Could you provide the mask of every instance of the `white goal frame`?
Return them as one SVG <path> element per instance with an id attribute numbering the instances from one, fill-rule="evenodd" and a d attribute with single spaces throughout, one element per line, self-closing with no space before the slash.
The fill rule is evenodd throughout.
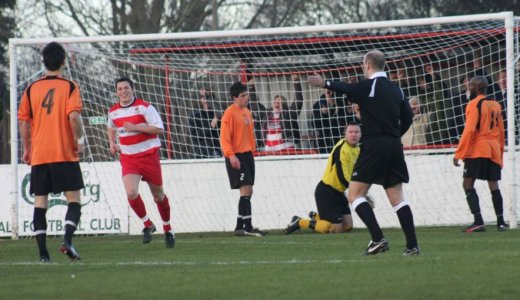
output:
<path id="1" fill-rule="evenodd" d="M 502 12 L 500 13 L 417 19 L 330 25 L 241 30 L 192 32 L 182 33 L 158 34 L 119 35 L 105 36 L 78 37 L 38 38 L 21 39 L 15 38 L 9 40 L 10 73 L 10 131 L 11 153 L 11 172 L 10 176 L 13 180 L 10 192 L 9 190 L 12 218 L 12 239 L 18 239 L 18 222 L 19 180 L 18 167 L 19 155 L 18 124 L 17 117 L 19 96 L 17 90 L 19 84 L 17 80 L 16 53 L 15 48 L 20 45 L 35 44 L 45 44 L 51 41 L 62 43 L 83 43 L 140 41 L 179 40 L 197 38 L 211 38 L 249 36 L 258 36 L 274 34 L 285 34 L 330 31 L 385 28 L 386 27 L 400 27 L 481 21 L 504 21 L 506 41 L 507 101 L 508 108 L 514 108 L 515 64 L 515 48 L 518 52 L 518 43 L 515 47 L 514 33 L 514 17 L 512 12 Z M 515 167 L 508 169 L 510 180 L 501 184 L 506 196 L 504 200 L 506 219 L 510 221 L 510 228 L 517 228 L 518 215 L 517 210 L 518 192 L 519 188 Z M 507 130 L 509 136 L 515 136 L 515 125 L 514 109 L 508 109 L 507 119 L 509 120 Z M 514 164 L 516 160 L 515 152 L 519 150 L 508 147 L 504 159 L 504 164 Z"/>

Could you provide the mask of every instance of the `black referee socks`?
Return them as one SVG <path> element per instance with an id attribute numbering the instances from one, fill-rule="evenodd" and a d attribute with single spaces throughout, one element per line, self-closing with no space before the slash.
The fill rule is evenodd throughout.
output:
<path id="1" fill-rule="evenodd" d="M 365 200 L 358 205 L 355 209 L 356 212 L 360 218 L 364 223 L 367 227 L 371 235 L 373 241 L 378 242 L 383 239 L 383 234 L 381 229 L 378 223 L 372 208 L 369 203 Z"/>

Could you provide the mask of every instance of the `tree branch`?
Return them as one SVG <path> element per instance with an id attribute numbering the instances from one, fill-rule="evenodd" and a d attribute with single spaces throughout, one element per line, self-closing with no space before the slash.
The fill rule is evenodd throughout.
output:
<path id="1" fill-rule="evenodd" d="M 84 35 L 85 34 L 86 36 L 90 36 L 90 35 L 87 29 L 83 24 L 83 22 L 79 19 L 75 9 L 70 0 L 65 0 L 65 1 L 67 4 L 71 13 L 71 16 L 72 18 L 80 28 Z"/>

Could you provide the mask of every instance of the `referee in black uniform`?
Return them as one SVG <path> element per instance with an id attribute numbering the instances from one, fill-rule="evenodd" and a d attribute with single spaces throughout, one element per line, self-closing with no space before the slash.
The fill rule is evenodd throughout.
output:
<path id="1" fill-rule="evenodd" d="M 338 93 L 350 95 L 353 102 L 358 103 L 363 124 L 363 133 L 364 137 L 359 158 L 355 164 L 348 192 L 348 201 L 369 230 L 372 239 L 363 255 L 372 255 L 387 251 L 389 247 L 389 243 L 384 237 L 373 211 L 365 197 L 372 184 L 378 184 L 383 186 L 391 204 L 396 212 L 407 240 L 404 255 L 409 256 L 420 254 L 415 233 L 413 215 L 408 202 L 404 198 L 402 187 L 402 183 L 407 183 L 409 178 L 400 137 L 407 131 L 412 122 L 413 114 L 407 99 L 399 86 L 389 80 L 384 72 L 385 58 L 381 51 L 374 50 L 368 52 L 363 58 L 363 68 L 366 79 L 358 83 L 350 84 L 342 82 L 325 81 L 320 75 L 308 76 L 309 85 L 330 89 Z"/>

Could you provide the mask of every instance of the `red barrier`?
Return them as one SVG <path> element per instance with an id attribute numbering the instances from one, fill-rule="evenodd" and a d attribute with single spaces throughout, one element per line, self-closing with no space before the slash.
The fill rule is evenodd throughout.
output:
<path id="1" fill-rule="evenodd" d="M 458 146 L 458 144 L 439 144 L 435 145 L 420 145 L 404 146 L 403 149 L 406 150 L 422 150 L 441 149 L 446 149 L 451 148 L 456 149 Z"/>
<path id="2" fill-rule="evenodd" d="M 315 154 L 319 153 L 316 150 L 312 149 L 283 149 L 285 150 L 273 151 L 258 151 L 254 152 L 254 156 L 271 156 L 290 155 L 302 155 Z"/>

